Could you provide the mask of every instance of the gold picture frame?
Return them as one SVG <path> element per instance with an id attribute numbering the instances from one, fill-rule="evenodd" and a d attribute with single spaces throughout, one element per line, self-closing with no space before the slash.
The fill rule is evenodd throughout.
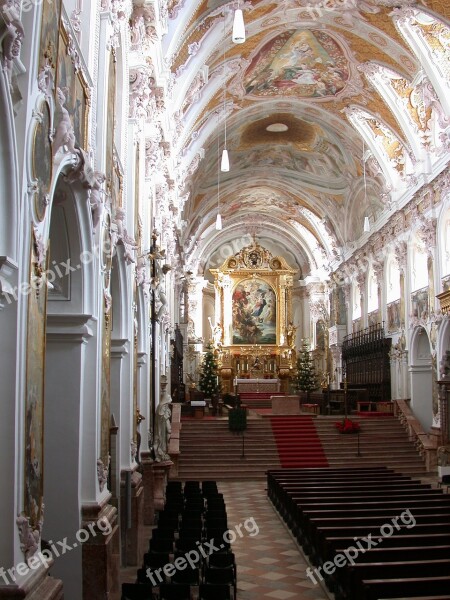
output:
<path id="1" fill-rule="evenodd" d="M 44 427 L 45 367 L 46 323 L 47 299 L 47 287 L 42 275 L 43 266 L 39 262 L 39 255 L 36 238 L 33 231 L 30 252 L 30 270 L 29 279 L 30 289 L 28 297 L 26 354 L 26 372 L 24 426 L 25 436 L 24 461 L 24 513 L 29 518 L 31 527 L 38 530 L 41 526 L 43 517 L 44 475 Z"/>
<path id="2" fill-rule="evenodd" d="M 37 182 L 37 190 L 34 195 L 34 208 L 36 217 L 40 221 L 44 220 L 47 206 L 49 202 L 49 195 L 53 173 L 53 163 L 51 141 L 51 110 L 48 103 L 45 99 L 41 104 L 39 108 L 40 117 L 36 124 L 33 135 L 32 158 L 32 174 L 33 180 Z"/>
<path id="3" fill-rule="evenodd" d="M 61 8 L 62 4 L 61 0 L 54 0 L 56 1 L 42 3 L 42 10 L 38 64 L 39 71 L 50 66 L 54 77 L 58 58 L 59 26 L 61 15 Z"/>
<path id="4" fill-rule="evenodd" d="M 79 64 L 76 68 L 69 52 L 69 34 L 66 29 L 65 19 L 61 19 L 59 30 L 58 55 L 58 60 L 56 78 L 56 86 L 62 90 L 66 98 L 65 106 L 70 116 L 73 127 L 76 142 L 81 148 L 86 149 L 87 145 L 90 102 L 90 88 L 86 76 Z M 70 32 L 71 39 L 70 41 L 73 46 L 74 41 L 74 37 L 72 32 Z"/>
<path id="5" fill-rule="evenodd" d="M 269 346 L 277 344 L 279 340 L 279 333 L 277 325 L 278 319 L 278 295 L 272 284 L 263 277 L 245 277 L 238 281 L 233 289 L 232 298 L 232 332 L 231 345 L 240 345 L 255 344 Z"/>

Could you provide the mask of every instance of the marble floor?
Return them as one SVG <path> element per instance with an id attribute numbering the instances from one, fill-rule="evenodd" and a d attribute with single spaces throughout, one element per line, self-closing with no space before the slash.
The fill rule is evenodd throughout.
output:
<path id="1" fill-rule="evenodd" d="M 229 529 L 235 532 L 236 538 L 232 545 L 232 549 L 236 556 L 237 570 L 237 600 L 327 600 L 334 597 L 318 585 L 314 585 L 306 575 L 307 562 L 298 546 L 267 498 L 264 481 L 250 481 L 248 482 L 218 482 L 219 491 L 224 494 L 227 510 Z M 136 567 L 127 567 L 120 570 L 120 582 L 134 583 L 136 578 Z M 145 537 L 151 537 L 151 527 L 144 527 Z"/>
<path id="2" fill-rule="evenodd" d="M 239 600 L 260 600 L 264 599 L 287 600 L 327 600 L 334 597 L 318 585 L 314 585 L 306 575 L 307 561 L 288 530 L 268 500 L 264 482 L 221 482 L 218 490 L 224 494 L 227 510 L 229 529 L 235 531 L 237 535 L 233 548 L 236 558 L 238 574 L 237 596 Z M 241 536 L 236 528 L 240 526 Z"/>
<path id="3" fill-rule="evenodd" d="M 237 600 L 261 600 L 265 599 L 286 600 L 329 600 L 334 597 L 326 588 L 312 582 L 306 575 L 308 563 L 300 548 L 267 498 L 264 481 L 219 482 L 218 486 L 226 501 L 229 529 L 235 532 L 236 538 L 232 546 L 236 558 L 238 575 L 237 592 Z M 120 575 L 121 582 L 134 582 L 136 577 L 136 567 L 121 568 Z M 421 478 L 424 483 L 430 483 L 433 488 L 437 487 L 437 476 L 433 473 Z M 151 527 L 144 527 L 144 537 L 149 538 L 151 534 Z"/>

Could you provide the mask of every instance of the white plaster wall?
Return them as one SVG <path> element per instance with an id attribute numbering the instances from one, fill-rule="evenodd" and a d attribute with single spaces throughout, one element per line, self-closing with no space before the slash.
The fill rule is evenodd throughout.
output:
<path id="1" fill-rule="evenodd" d="M 0 538 L 0 565 L 9 569 L 14 563 L 14 550 L 15 522 L 16 514 L 14 493 L 10 492 L 15 486 L 15 463 L 13 459 L 15 455 L 16 435 L 15 423 L 17 407 L 15 402 L 16 380 L 17 320 L 18 303 L 13 299 L 9 305 L 0 295 L 0 301 L 4 301 L 4 308 L 0 312 L 0 368 L 0 470 L 3 482 L 3 490 L 0 494 L 0 513 L 2 517 L 2 534 Z M 13 272 L 9 282 L 13 286 L 17 285 L 17 272 Z"/>
<path id="2" fill-rule="evenodd" d="M 55 542 L 64 540 L 66 536 L 71 546 L 75 540 L 75 535 L 80 526 L 80 501 L 79 486 L 80 464 L 80 449 L 83 442 L 81 427 L 82 388 L 84 356 L 84 344 L 79 334 L 61 331 L 61 327 L 57 326 L 58 332 L 48 334 L 46 353 L 45 407 L 44 484 L 45 519 L 42 539 Z M 80 600 L 82 592 L 81 546 L 56 559 L 52 571 L 52 575 L 64 581 L 64 597 L 68 600 Z"/>

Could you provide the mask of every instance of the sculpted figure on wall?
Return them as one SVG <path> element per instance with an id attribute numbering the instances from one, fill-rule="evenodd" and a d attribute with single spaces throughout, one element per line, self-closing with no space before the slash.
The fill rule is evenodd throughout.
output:
<path id="1" fill-rule="evenodd" d="M 69 113 L 65 106 L 66 98 L 66 91 L 58 87 L 57 90 L 57 98 L 55 114 L 56 130 L 53 145 L 53 155 L 55 156 L 61 147 L 66 146 L 69 152 L 74 154 L 78 153 L 75 147 L 76 140 L 73 127 Z"/>
<path id="2" fill-rule="evenodd" d="M 171 397 L 166 388 L 167 384 L 165 376 L 161 377 L 161 395 L 160 402 L 156 410 L 155 421 L 155 431 L 154 446 L 155 460 L 158 462 L 170 460 L 168 450 L 171 432 L 171 410 L 170 405 L 172 401 Z"/>

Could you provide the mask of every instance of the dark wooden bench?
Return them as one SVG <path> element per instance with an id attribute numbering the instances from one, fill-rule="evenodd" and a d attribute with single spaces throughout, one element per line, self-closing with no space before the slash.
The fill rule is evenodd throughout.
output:
<path id="1" fill-rule="evenodd" d="M 371 503 L 370 507 L 365 503 L 335 505 L 310 503 L 297 506 L 297 509 L 290 519 L 293 533 L 298 537 L 307 525 L 309 519 L 322 517 L 327 518 L 343 518 L 347 516 L 376 516 L 380 514 L 386 514 L 387 518 L 391 518 L 401 514 L 404 509 L 404 500 L 400 501 L 386 502 L 382 504 L 378 502 Z M 408 503 L 413 515 L 428 514 L 447 514 L 450 509 L 450 502 L 441 502 L 433 497 L 433 501 L 429 502 L 426 498 L 422 498 L 420 501 L 408 499 Z"/>
<path id="2" fill-rule="evenodd" d="M 381 579 L 363 580 L 363 595 L 357 600 L 378 600 L 381 598 L 397 598 L 406 596 L 409 600 L 427 593 L 438 594 L 446 594 L 447 600 L 450 596 L 450 576 L 444 576 L 432 577 L 398 578 L 385 580 Z"/>
<path id="3" fill-rule="evenodd" d="M 398 506 L 399 510 L 399 515 L 404 509 L 407 497 L 408 507 L 412 501 L 411 507 L 419 504 L 426 507 L 429 503 L 439 502 L 444 497 L 443 494 L 434 494 L 434 490 L 429 490 L 430 494 L 426 494 L 418 490 L 413 491 L 388 496 L 384 495 L 375 495 L 365 496 L 361 494 L 357 496 L 331 496 L 319 498 L 313 497 L 292 497 L 290 501 L 285 503 L 283 510 L 279 511 L 289 527 L 296 528 L 301 526 L 302 519 L 301 515 L 304 508 L 312 506 L 326 508 L 342 508 L 349 507 L 349 509 L 356 507 L 379 506 L 382 504 L 388 507 Z"/>
<path id="4" fill-rule="evenodd" d="M 393 563 L 413 563 L 425 561 L 433 561 L 446 559 L 450 561 L 450 545 L 442 545 L 438 546 L 418 546 L 406 547 L 384 548 L 381 546 L 368 550 L 364 553 L 360 553 L 355 560 L 355 567 L 360 565 L 371 564 L 383 565 Z M 347 593 L 350 593 L 351 587 L 350 579 L 353 566 L 346 568 L 337 569 L 331 576 L 333 580 L 332 586 L 335 591 L 336 598 L 347 597 Z M 336 554 L 341 554 L 346 548 L 341 548 L 336 550 Z"/>
<path id="5" fill-rule="evenodd" d="M 437 577 L 450 572 L 450 559 L 435 559 L 427 560 L 423 559 L 409 562 L 401 561 L 386 563 L 372 563 L 358 564 L 348 567 L 348 578 L 345 591 L 347 600 L 359 600 L 364 593 L 363 584 L 363 580 L 383 579 L 387 580 L 397 578 Z"/>
<path id="6" fill-rule="evenodd" d="M 348 546 L 355 546 L 355 538 L 361 539 L 371 534 L 373 540 L 380 544 L 401 545 L 395 541 L 401 536 L 403 538 L 412 537 L 440 535 L 447 535 L 447 541 L 450 541 L 450 521 L 438 523 L 417 523 L 413 528 L 409 529 L 404 528 L 388 537 L 382 537 L 379 526 L 363 526 L 365 525 L 346 527 L 318 527 L 316 534 L 312 539 L 307 540 L 308 544 L 304 546 L 305 552 L 311 556 L 311 560 L 319 560 L 321 556 L 325 556 L 329 540 L 341 537 L 349 537 L 353 541 L 349 542 Z"/>
<path id="7" fill-rule="evenodd" d="M 297 490 L 307 489 L 312 486 L 321 487 L 326 487 L 345 486 L 347 490 L 357 482 L 361 485 L 371 484 L 374 485 L 380 485 L 384 484 L 391 485 L 396 482 L 400 484 L 417 483 L 417 481 L 412 480 L 406 476 L 397 477 L 373 476 L 365 475 L 357 478 L 329 479 L 322 479 L 319 483 L 312 479 L 305 480 L 301 482 L 288 480 L 289 481 L 283 481 L 278 484 L 273 482 L 268 488 L 268 494 L 269 498 L 277 509 L 290 494 Z"/>
<path id="8" fill-rule="evenodd" d="M 376 469 L 306 469 L 272 470 L 267 473 L 268 495 L 282 517 L 302 544 L 312 563 L 319 569 L 328 561 L 333 561 L 337 554 L 350 553 L 341 568 L 331 569 L 332 573 L 321 572 L 325 580 L 336 595 L 336 600 L 369 600 L 382 597 L 401 597 L 411 593 L 409 597 L 422 596 L 426 593 L 437 595 L 448 591 L 450 596 L 450 584 L 444 589 L 448 578 L 441 573 L 450 571 L 450 500 L 442 491 L 422 482 L 380 467 Z M 429 589 L 417 587 L 402 588 L 396 582 L 409 582 L 414 579 L 433 584 Z M 365 539 L 369 535 L 378 545 L 367 550 Z M 408 508 L 412 517 L 402 518 Z M 353 561 L 351 546 L 356 553 Z"/>
<path id="9" fill-rule="evenodd" d="M 380 545 L 382 544 L 384 548 L 409 547 L 422 546 L 427 546 L 450 545 L 450 536 L 448 533 L 416 534 L 412 533 L 411 535 L 403 535 L 401 534 L 387 538 L 384 538 Z M 355 544 L 354 536 L 337 536 L 327 538 L 325 546 L 325 551 L 321 558 L 321 563 L 329 560 L 333 560 L 335 554 L 348 548 Z"/>
<path id="10" fill-rule="evenodd" d="M 394 528 L 393 535 L 405 530 L 410 531 L 413 527 L 408 528 L 401 519 L 396 520 L 398 529 L 391 523 L 398 515 L 390 515 L 384 514 L 373 516 L 362 516 L 352 517 L 344 516 L 337 518 L 308 518 L 308 513 L 305 513 L 305 519 L 301 533 L 301 539 L 305 546 L 310 547 L 316 537 L 329 531 L 335 531 L 336 529 L 353 531 L 356 528 L 365 528 L 368 533 L 379 533 L 381 527 L 386 524 L 390 524 Z M 415 523 L 414 530 L 419 525 L 430 525 L 450 523 L 450 509 L 445 512 L 437 512 L 431 511 L 427 514 L 419 514 L 413 515 Z"/>

